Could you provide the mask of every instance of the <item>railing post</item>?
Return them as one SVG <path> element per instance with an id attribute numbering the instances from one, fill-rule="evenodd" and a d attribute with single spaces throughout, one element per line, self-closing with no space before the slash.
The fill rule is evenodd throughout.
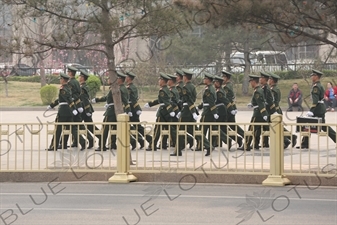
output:
<path id="1" fill-rule="evenodd" d="M 113 176 L 109 178 L 109 182 L 112 183 L 128 183 L 131 181 L 136 181 L 137 179 L 130 171 L 129 173 L 130 167 L 130 129 L 128 121 L 129 121 L 129 116 L 126 114 L 120 114 L 118 115 L 117 116 L 117 171 Z"/>
<path id="2" fill-rule="evenodd" d="M 282 115 L 271 115 L 270 132 L 270 175 L 268 175 L 268 178 L 263 181 L 262 184 L 266 186 L 283 186 L 291 183 L 289 179 L 288 179 L 283 175 L 284 163 L 284 156 L 283 152 L 284 144 L 283 124 Z"/>

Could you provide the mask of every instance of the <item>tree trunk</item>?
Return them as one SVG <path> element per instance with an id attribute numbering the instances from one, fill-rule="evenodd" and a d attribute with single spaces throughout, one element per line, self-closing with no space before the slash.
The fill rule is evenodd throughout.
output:
<path id="1" fill-rule="evenodd" d="M 231 71 L 231 66 L 230 66 L 231 64 L 230 59 L 230 55 L 232 52 L 232 47 L 231 42 L 227 42 L 225 45 L 225 66 L 227 71 Z"/>
<path id="2" fill-rule="evenodd" d="M 7 98 L 8 96 L 8 82 L 7 77 L 3 77 L 3 78 L 5 82 L 5 94 Z"/>
<path id="3" fill-rule="evenodd" d="M 244 59 L 245 63 L 244 76 L 242 86 L 242 94 L 244 95 L 248 95 L 249 83 L 249 76 L 250 72 L 251 64 L 249 57 L 249 46 L 248 39 L 244 44 Z"/>
<path id="4" fill-rule="evenodd" d="M 40 77 L 41 87 L 45 86 L 46 84 L 46 78 L 45 71 L 44 60 L 41 56 L 40 58 L 40 54 L 38 54 L 38 56 L 40 60 L 39 64 L 40 70 Z"/>

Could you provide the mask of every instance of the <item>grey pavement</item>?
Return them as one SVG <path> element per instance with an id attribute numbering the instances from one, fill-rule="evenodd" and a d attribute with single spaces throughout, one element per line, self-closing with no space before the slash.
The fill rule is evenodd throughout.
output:
<path id="1" fill-rule="evenodd" d="M 145 225 L 177 225 L 208 224 L 216 225 L 259 224 L 273 224 L 288 225 L 292 224 L 307 225 L 332 225 L 337 224 L 337 187 L 301 186 L 294 186 L 267 188 L 256 185 L 226 185 L 191 183 L 170 183 L 166 184 L 142 183 L 120 184 L 92 183 L 61 183 L 51 182 L 49 183 L 0 183 L 0 225 L 58 225 L 62 224 L 81 225 L 99 225 L 103 224 L 124 225 L 132 224 Z"/>
<path id="2" fill-rule="evenodd" d="M 32 135 L 22 140 L 22 136 L 17 137 L 13 133 L 15 129 L 10 132 L 11 149 L 7 154 L 8 144 L 5 140 L 6 136 L 2 134 L 0 165 L 0 170 L 28 170 L 35 169 L 39 170 L 48 169 L 56 169 L 60 167 L 60 162 L 62 167 L 77 166 L 78 169 L 82 169 L 87 165 L 94 167 L 100 165 L 99 169 L 112 169 L 116 168 L 116 151 L 108 152 L 96 153 L 91 150 L 83 151 L 79 155 L 77 149 L 72 149 L 68 151 L 47 152 L 43 150 L 49 145 L 51 135 L 46 136 L 45 127 L 40 138 L 36 135 Z M 226 147 L 216 149 L 212 154 L 212 161 L 201 152 L 188 151 L 184 151 L 182 157 L 170 157 L 169 155 L 174 149 L 153 152 L 149 152 L 142 150 L 132 151 L 132 158 L 136 161 L 136 165 L 130 167 L 134 170 L 154 169 L 167 168 L 164 170 L 181 170 L 185 168 L 188 170 L 194 170 L 204 164 L 204 168 L 217 171 L 219 169 L 230 172 L 237 171 L 251 171 L 264 173 L 269 171 L 269 149 L 263 149 L 244 153 L 240 151 L 235 151 L 236 146 L 233 146 L 229 152 Z M 316 135 L 311 135 L 311 141 L 309 150 L 289 148 L 284 151 L 285 172 L 291 173 L 303 171 L 307 173 L 318 172 L 327 165 L 329 165 L 335 168 L 337 163 L 336 154 L 336 146 L 328 137 L 319 137 Z M 41 111 L 0 111 L 0 123 L 22 123 L 16 129 L 22 127 L 27 123 L 50 123 L 52 129 L 57 110 L 47 112 Z M 236 118 L 238 123 L 249 123 L 252 113 L 251 111 L 239 111 Z M 283 117 L 286 124 L 290 124 L 296 122 L 296 116 L 300 116 L 302 112 L 288 112 Z M 144 111 L 141 117 L 141 121 L 155 122 L 155 111 Z M 330 112 L 326 114 L 326 122 L 335 126 L 337 123 L 337 112 Z M 104 111 L 96 111 L 93 117 L 94 121 L 101 123 L 103 119 L 103 115 Z M 85 158 L 86 162 L 81 161 L 80 157 Z M 74 158 L 76 165 L 71 162 Z M 2 130 L 6 129 L 6 126 L 2 126 Z M 288 130 L 292 129 L 288 126 Z"/>

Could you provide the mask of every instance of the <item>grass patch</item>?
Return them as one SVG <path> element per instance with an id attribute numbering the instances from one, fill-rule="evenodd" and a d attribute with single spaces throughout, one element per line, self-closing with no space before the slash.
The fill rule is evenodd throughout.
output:
<path id="1" fill-rule="evenodd" d="M 9 81 L 8 86 L 8 93 L 9 97 L 5 97 L 5 90 L 4 81 L 0 81 L 0 107 L 8 107 L 31 106 L 43 106 L 40 96 L 40 83 L 29 82 Z M 287 97 L 293 83 L 296 82 L 298 83 L 300 89 L 302 90 L 303 96 L 305 98 L 310 102 L 310 96 L 311 82 L 312 81 L 308 80 L 309 83 L 302 79 L 296 79 L 292 80 L 279 80 L 279 87 L 282 93 L 281 106 L 283 107 L 287 107 Z M 156 89 L 152 87 L 143 87 L 139 92 L 139 103 L 143 106 L 147 102 L 157 99 L 159 87 Z M 236 91 L 236 101 L 238 106 L 244 107 L 250 102 L 252 93 L 253 92 L 251 87 L 249 87 L 249 95 L 244 97 L 241 93 L 242 84 L 235 84 L 234 88 Z M 199 85 L 197 88 L 197 92 L 198 94 L 196 104 L 199 104 L 201 101 L 203 85 Z M 105 87 L 105 93 L 102 86 L 95 96 L 100 97 L 107 93 L 109 87 Z M 324 77 L 320 80 L 325 88 L 327 82 L 333 81 L 333 77 Z M 106 103 L 97 103 L 98 106 L 102 105 L 102 106 Z M 58 87 L 61 85 L 54 84 L 50 84 Z"/>

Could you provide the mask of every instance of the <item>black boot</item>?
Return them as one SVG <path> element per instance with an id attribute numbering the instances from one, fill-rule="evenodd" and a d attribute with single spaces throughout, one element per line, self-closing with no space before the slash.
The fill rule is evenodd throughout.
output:
<path id="1" fill-rule="evenodd" d="M 210 152 L 210 148 L 205 149 L 207 150 L 205 156 L 209 156 L 211 151 Z"/>
<path id="2" fill-rule="evenodd" d="M 170 156 L 182 156 L 182 152 L 180 151 L 179 151 L 175 153 L 171 153 Z"/>
<path id="3" fill-rule="evenodd" d="M 297 135 L 292 135 L 292 147 L 294 147 L 296 145 L 297 141 Z"/>

